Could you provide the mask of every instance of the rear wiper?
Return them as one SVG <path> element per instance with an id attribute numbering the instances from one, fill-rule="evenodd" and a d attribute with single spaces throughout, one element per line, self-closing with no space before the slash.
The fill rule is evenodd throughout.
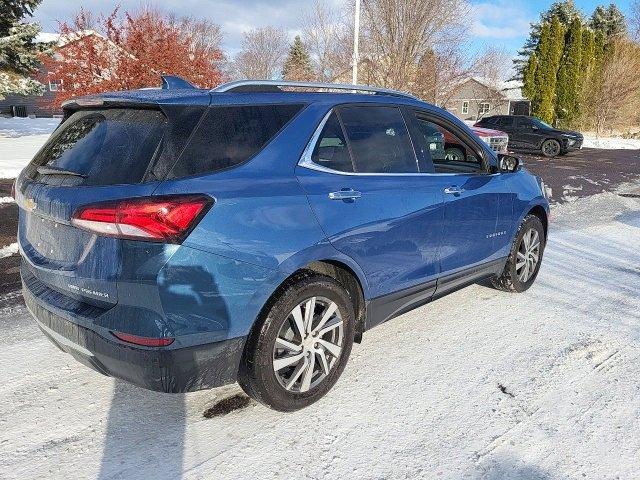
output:
<path id="1" fill-rule="evenodd" d="M 88 175 L 83 174 L 73 171 L 57 167 L 45 166 L 40 166 L 36 169 L 39 174 L 44 175 L 64 175 L 77 176 L 85 179 Z"/>

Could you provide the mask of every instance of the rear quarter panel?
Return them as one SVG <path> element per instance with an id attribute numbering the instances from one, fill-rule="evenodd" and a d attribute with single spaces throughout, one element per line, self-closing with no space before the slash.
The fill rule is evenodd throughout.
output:
<path id="1" fill-rule="evenodd" d="M 294 174 L 297 163 L 316 126 L 331 106 L 322 104 L 313 104 L 308 106 L 255 157 L 243 165 L 225 171 L 163 182 L 153 194 L 160 195 L 175 193 L 205 193 L 216 200 L 213 206 L 182 244 L 194 252 L 200 251 L 207 254 L 178 260 L 182 267 L 166 267 L 167 276 L 163 284 L 183 284 L 183 290 L 193 297 L 221 296 L 210 289 L 225 289 L 223 315 L 213 315 L 223 319 L 229 337 L 247 334 L 264 304 L 282 282 L 295 271 L 315 260 L 336 260 L 348 264 L 364 280 L 355 262 L 341 254 L 328 243 L 311 209 L 304 191 Z M 207 282 L 201 282 L 200 293 L 188 289 L 185 282 L 174 280 L 187 265 L 204 278 L 208 278 L 214 287 L 206 287 Z M 176 287 L 168 287 L 164 295 L 169 299 L 174 294 Z M 248 275 L 239 274 L 247 269 Z"/>

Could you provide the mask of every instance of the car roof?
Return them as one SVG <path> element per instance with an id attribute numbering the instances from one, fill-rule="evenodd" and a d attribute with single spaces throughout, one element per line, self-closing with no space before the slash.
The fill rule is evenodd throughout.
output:
<path id="1" fill-rule="evenodd" d="M 286 103 L 313 103 L 318 102 L 337 103 L 349 103 L 390 102 L 394 103 L 421 106 L 434 106 L 414 98 L 387 94 L 312 92 L 214 92 L 204 89 L 142 89 L 112 92 L 108 92 L 92 95 L 77 97 L 66 102 L 65 105 L 85 105 L 96 104 L 100 101 L 107 103 L 165 104 L 170 103 L 182 104 L 223 103 L 268 103 L 276 101 Z"/>

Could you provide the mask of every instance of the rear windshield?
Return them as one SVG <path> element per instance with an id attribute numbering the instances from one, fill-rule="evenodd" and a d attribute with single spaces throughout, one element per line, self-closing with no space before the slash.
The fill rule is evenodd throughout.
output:
<path id="1" fill-rule="evenodd" d="M 141 182 L 149 165 L 159 152 L 167 121 L 161 110 L 118 108 L 117 109 L 85 110 L 75 112 L 59 127 L 34 159 L 27 173 L 29 177 L 43 183 L 61 185 L 108 185 Z"/>
<path id="2" fill-rule="evenodd" d="M 210 108 L 201 122 L 180 159 L 170 174 L 169 178 L 177 178 L 222 170 L 241 164 L 256 154 L 301 110 L 304 105 L 296 104 L 236 106 L 218 106 Z"/>

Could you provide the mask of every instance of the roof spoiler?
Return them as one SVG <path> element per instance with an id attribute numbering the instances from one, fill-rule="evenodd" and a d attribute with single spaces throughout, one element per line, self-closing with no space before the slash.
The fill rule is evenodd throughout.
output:
<path id="1" fill-rule="evenodd" d="M 162 89 L 173 89 L 171 90 L 180 89 L 195 89 L 196 87 L 192 84 L 186 80 L 178 76 L 172 75 L 168 75 L 164 74 L 161 75 L 162 83 Z"/>

